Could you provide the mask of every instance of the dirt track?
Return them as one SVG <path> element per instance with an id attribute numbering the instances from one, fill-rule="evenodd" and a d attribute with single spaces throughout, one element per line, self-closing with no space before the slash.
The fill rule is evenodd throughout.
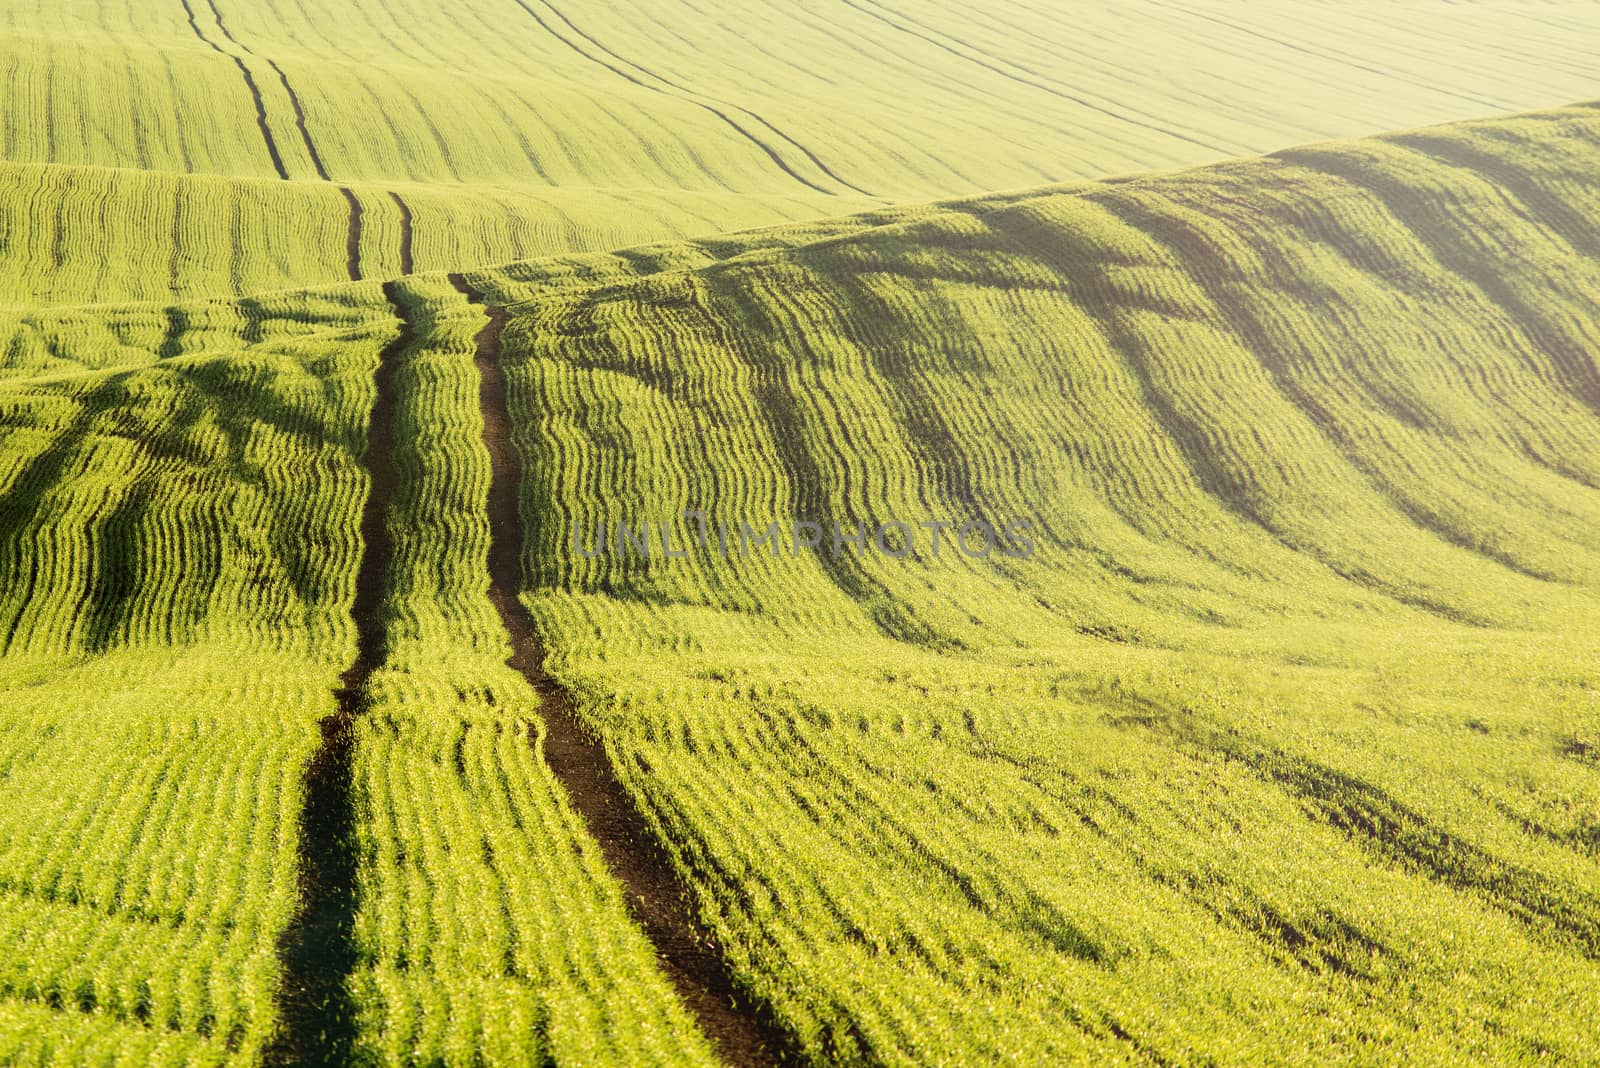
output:
<path id="1" fill-rule="evenodd" d="M 500 335 L 508 317 L 503 308 L 485 305 L 486 323 L 476 338 L 485 444 L 491 456 L 492 474 L 488 511 L 491 528 L 490 597 L 501 618 L 513 650 L 507 663 L 522 674 L 538 694 L 546 732 L 543 756 L 601 848 L 610 871 L 624 884 L 629 908 L 655 946 L 661 965 L 725 1061 L 741 1067 L 774 1064 L 783 1044 L 780 1032 L 757 1014 L 737 1005 L 732 977 L 709 936 L 696 921 L 663 845 L 655 838 L 616 775 L 602 742 L 581 725 L 568 699 L 543 668 L 544 654 L 531 615 L 516 595 L 521 586 L 522 523 L 518 503 L 521 464 L 512 439 L 505 377 L 500 366 Z M 450 280 L 473 303 L 484 303 L 459 274 Z"/>
<path id="2" fill-rule="evenodd" d="M 347 1064 L 355 1035 L 355 1015 L 346 984 L 354 965 L 354 924 L 357 874 L 352 787 L 353 724 L 364 709 L 368 679 L 383 660 L 385 639 L 381 611 L 385 578 L 393 552 L 385 518 L 397 478 L 391 457 L 396 404 L 392 374 L 398 355 L 413 340 L 414 328 L 391 282 L 384 290 L 400 323 L 398 333 L 381 352 L 375 376 L 376 393 L 363 461 L 372 483 L 360 526 L 362 552 L 351 615 L 357 631 L 357 655 L 341 676 L 337 712 L 321 721 L 322 744 L 307 766 L 303 779 L 305 800 L 301 816 L 300 904 L 280 943 L 285 972 L 279 1006 L 282 1030 L 265 1055 L 269 1065 Z"/>

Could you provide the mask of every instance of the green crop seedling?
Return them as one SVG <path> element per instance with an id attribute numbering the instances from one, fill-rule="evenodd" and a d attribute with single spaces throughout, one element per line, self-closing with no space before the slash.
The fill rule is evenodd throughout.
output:
<path id="1" fill-rule="evenodd" d="M 1591 105 L 1600 20 L 1578 4 L 1097 3 L 929 0 L 251 3 L 230 0 L 14 2 L 0 10 L 0 1055 L 3 1065 L 1590 1064 L 1600 1047 L 1600 107 Z"/>

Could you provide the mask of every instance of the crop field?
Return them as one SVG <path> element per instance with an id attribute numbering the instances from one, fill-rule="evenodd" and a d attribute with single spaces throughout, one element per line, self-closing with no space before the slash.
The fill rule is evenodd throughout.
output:
<path id="1" fill-rule="evenodd" d="M 592 288 L 522 293 L 506 281 L 508 366 L 525 474 L 527 601 L 552 645 L 552 670 L 604 736 L 729 956 L 807 1056 L 824 1061 L 1301 1060 L 1587 1060 L 1600 992 L 1600 781 L 1594 759 L 1600 446 L 1595 210 L 1589 191 L 1600 112 L 1573 111 L 1285 153 L 1266 160 L 1086 189 L 963 203 L 855 235 Z M 803 515 L 832 528 L 896 517 L 1034 519 L 1040 546 L 1033 558 L 983 561 L 920 541 L 909 562 L 875 551 L 695 550 L 695 523 L 677 518 L 690 505 L 731 523 Z M 593 551 L 598 523 L 669 520 L 688 559 Z"/>
<path id="2" fill-rule="evenodd" d="M 266 2 L 223 0 L 10 0 L 0 15 L 0 305 L 77 304 L 241 294 L 622 247 L 929 200 L 1254 155 L 1294 144 L 1564 103 L 1591 96 L 1600 38 L 1584 5 L 1501 0 L 1470 5 L 1136 0 L 1056 8 L 1039 0 L 1008 0 L 976 10 L 944 0 L 808 0 L 804 3 L 607 0 L 580 5 L 542 0 Z"/>
<path id="3" fill-rule="evenodd" d="M 998 3 L 892 0 L 410 3 L 75 0 L 0 7 L 0 1065 L 1589 1064 L 1600 1062 L 1600 104 L 1600 19 L 1576 3 Z"/>

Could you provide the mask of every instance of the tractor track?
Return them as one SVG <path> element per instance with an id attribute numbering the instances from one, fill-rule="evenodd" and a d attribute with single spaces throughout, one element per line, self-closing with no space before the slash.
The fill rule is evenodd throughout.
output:
<path id="1" fill-rule="evenodd" d="M 186 13 L 188 23 L 198 39 L 219 54 L 232 60 L 242 75 L 255 107 L 257 123 L 279 179 L 288 181 L 289 175 L 269 123 L 263 97 L 252 73 L 242 57 L 229 52 L 207 36 L 199 27 L 189 0 L 180 0 Z M 219 20 L 219 29 L 223 25 Z"/>
<path id="2" fill-rule="evenodd" d="M 696 98 L 705 95 L 622 56 L 579 27 L 563 12 L 548 0 L 542 0 L 548 9 L 577 34 L 598 50 L 654 80 L 670 87 L 685 99 L 707 110 L 761 147 L 784 169 L 801 181 L 805 181 L 778 159 L 771 148 L 751 134 L 719 109 Z M 835 182 L 861 195 L 870 196 L 869 192 L 843 179 L 803 144 L 753 110 L 737 104 L 728 104 L 729 107 L 742 113 L 761 125 L 802 154 L 820 171 Z M 720 104 L 725 102 L 710 98 Z"/>
<path id="3" fill-rule="evenodd" d="M 1024 77 L 1007 70 L 984 58 L 957 49 L 918 28 L 897 22 L 878 11 L 864 7 L 852 0 L 840 0 L 847 6 L 897 31 L 919 39 L 951 55 L 978 66 L 1013 82 L 1031 87 L 1105 116 L 1174 138 L 1207 150 L 1235 154 L 1239 150 L 1192 137 L 1180 130 L 1154 121 L 1149 121 L 1104 105 L 1096 103 L 1082 96 L 1067 92 L 1030 77 Z"/>
<path id="4" fill-rule="evenodd" d="M 352 189 L 341 185 L 340 190 L 348 205 L 347 231 L 346 244 L 347 272 L 351 281 L 361 281 L 360 249 L 362 228 L 363 208 L 359 199 Z"/>
<path id="5" fill-rule="evenodd" d="M 475 361 L 479 371 L 484 443 L 491 457 L 489 593 L 513 649 L 507 664 L 524 676 L 537 695 L 545 732 L 542 756 L 600 848 L 610 872 L 623 884 L 629 909 L 653 944 L 665 972 L 726 1063 L 743 1067 L 775 1064 L 788 1042 L 765 1012 L 742 1005 L 729 968 L 693 914 L 667 854 L 617 776 L 602 742 L 582 725 L 567 696 L 544 669 L 545 652 L 528 609 L 520 602 L 522 526 L 518 503 L 521 467 L 512 437 L 505 376 L 500 365 L 500 337 L 509 315 L 504 308 L 490 305 L 456 273 L 449 280 L 470 302 L 483 306 L 487 322 L 477 335 Z"/>
<path id="6" fill-rule="evenodd" d="M 717 106 L 699 98 L 700 94 L 692 93 L 633 62 L 625 59 L 576 26 L 562 12 L 546 2 L 546 7 L 599 54 L 592 54 L 569 37 L 559 33 L 524 0 L 516 0 L 519 6 L 550 35 L 584 58 L 643 89 L 687 102 L 713 115 L 763 152 L 771 162 L 792 179 L 823 195 L 835 196 L 839 194 L 820 185 L 796 171 L 776 150 Z M 840 178 L 820 162 L 815 155 L 761 117 L 743 108 L 738 108 L 797 148 L 825 173 L 841 184 L 859 193 L 865 192 Z M 677 95 L 628 71 L 624 67 L 630 67 L 647 77 L 671 86 L 678 91 Z M 619 67 L 601 56 L 607 56 L 624 66 Z"/>
<path id="7" fill-rule="evenodd" d="M 362 548 L 351 615 L 356 628 L 357 654 L 334 691 L 338 710 L 320 721 L 322 743 L 306 767 L 300 830 L 299 906 L 279 945 L 285 973 L 277 1004 L 281 1030 L 264 1055 L 270 1065 L 342 1065 L 350 1062 L 355 1039 L 355 1010 L 346 985 L 355 965 L 354 927 L 357 875 L 353 765 L 355 723 L 366 707 L 368 680 L 384 659 L 386 638 L 382 607 L 386 576 L 394 550 L 386 522 L 390 500 L 400 479 L 392 461 L 394 418 L 397 406 L 393 376 L 398 355 L 413 341 L 416 329 L 392 282 L 384 290 L 399 323 L 397 335 L 383 348 L 374 377 L 376 390 L 363 461 L 372 483 L 359 526 Z"/>
<path id="8" fill-rule="evenodd" d="M 240 52 L 264 61 L 276 75 L 292 110 L 296 128 L 313 168 L 321 182 L 332 182 L 331 175 L 309 131 L 304 106 L 286 73 L 275 60 L 257 53 L 234 37 L 229 29 L 215 0 L 206 0 L 217 28 L 227 42 Z M 200 29 L 188 0 L 181 0 L 194 33 L 215 51 L 232 59 L 241 71 L 255 103 L 258 123 L 280 179 L 289 180 L 289 175 L 271 130 L 262 95 L 252 73 L 240 55 L 228 51 L 207 37 Z M 351 281 L 361 281 L 360 247 L 362 234 L 363 208 L 356 194 L 347 186 L 340 186 L 340 191 L 348 204 L 346 248 L 347 273 Z M 409 257 L 409 212 L 405 212 L 407 227 L 403 237 L 402 260 Z M 408 266 L 403 273 L 411 273 Z"/>
<path id="9" fill-rule="evenodd" d="M 399 253 L 401 272 L 404 276 L 414 272 L 413 247 L 413 217 L 410 208 L 398 192 L 390 190 L 388 194 L 399 209 L 401 227 L 400 232 Z"/>
<path id="10" fill-rule="evenodd" d="M 291 105 L 297 129 L 318 177 L 324 181 L 331 181 L 331 177 L 309 132 L 302 102 L 293 88 L 286 74 L 276 62 L 269 58 L 265 61 L 277 75 L 281 85 Z"/>

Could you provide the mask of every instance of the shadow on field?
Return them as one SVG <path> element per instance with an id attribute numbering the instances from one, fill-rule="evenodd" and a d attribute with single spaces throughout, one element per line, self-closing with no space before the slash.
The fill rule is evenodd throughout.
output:
<path id="1" fill-rule="evenodd" d="M 414 327 L 391 282 L 384 290 L 400 323 L 400 330 L 381 353 L 375 377 L 376 391 L 364 460 L 372 481 L 361 522 L 363 550 L 352 613 L 357 632 L 357 658 L 341 676 L 337 712 L 321 720 L 322 744 L 304 771 L 301 821 L 300 905 L 280 944 L 284 973 L 278 1008 L 280 1032 L 265 1056 L 270 1065 L 346 1065 L 353 1061 L 356 1029 L 356 1010 L 347 985 L 356 963 L 354 935 L 358 855 L 355 831 L 353 756 L 356 717 L 363 713 L 368 681 L 385 656 L 385 635 L 381 611 L 384 585 L 393 550 L 385 519 L 398 478 L 393 461 L 393 427 L 396 402 L 393 374 L 396 358 L 413 339 Z"/>
<path id="2" fill-rule="evenodd" d="M 358 694 L 348 689 L 339 692 L 340 711 L 321 720 L 322 744 L 307 767 L 303 778 L 304 800 L 300 824 L 300 908 L 280 944 L 284 978 L 278 1008 L 280 1031 L 264 1057 L 268 1065 L 343 1065 L 351 1063 L 355 1034 L 355 1009 L 346 984 L 356 964 L 353 933 L 356 902 L 357 860 L 352 793 L 353 718 L 358 714 Z"/>
<path id="3" fill-rule="evenodd" d="M 1349 773 L 1209 719 L 1186 708 L 1168 708 L 1134 695 L 1120 694 L 1121 711 L 1107 718 L 1114 727 L 1145 729 L 1165 737 L 1181 747 L 1214 758 L 1238 762 L 1300 801 L 1309 816 L 1334 828 L 1381 861 L 1475 897 L 1591 961 L 1600 959 L 1600 899 L 1572 884 L 1504 858 L 1448 830 L 1378 786 Z M 1583 842 L 1568 843 L 1581 850 Z"/>

